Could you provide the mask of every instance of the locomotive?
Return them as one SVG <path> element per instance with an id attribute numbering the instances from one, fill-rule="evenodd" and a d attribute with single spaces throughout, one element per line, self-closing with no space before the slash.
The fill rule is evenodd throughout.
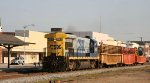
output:
<path id="1" fill-rule="evenodd" d="M 83 37 L 78 37 L 75 35 L 68 33 L 66 33 L 62 32 L 62 28 L 52 28 L 51 31 L 51 33 L 45 35 L 45 38 L 47 38 L 47 56 L 44 57 L 42 62 L 44 70 L 52 72 L 60 71 L 73 70 L 83 69 L 92 68 L 100 68 L 114 65 L 117 66 L 128 65 L 132 65 L 139 64 L 137 63 L 143 64 L 146 62 L 146 58 L 143 53 L 143 49 L 142 47 L 138 48 L 129 48 L 120 46 L 116 46 L 107 44 L 103 44 L 103 41 L 100 42 L 89 36 Z"/>

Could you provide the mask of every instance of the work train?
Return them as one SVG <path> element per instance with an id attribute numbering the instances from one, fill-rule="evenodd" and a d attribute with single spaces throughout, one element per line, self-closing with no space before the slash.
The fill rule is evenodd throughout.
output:
<path id="1" fill-rule="evenodd" d="M 52 28 L 51 30 L 52 32 L 48 34 L 45 35 L 45 38 L 47 38 L 47 56 L 44 57 L 42 62 L 44 70 L 52 72 L 60 71 L 73 70 L 83 69 L 92 68 L 99 68 L 113 66 L 120 66 L 129 65 L 144 64 L 146 61 L 146 57 L 144 56 L 143 49 L 142 47 L 134 48 L 125 47 L 121 46 L 117 46 L 106 44 L 105 45 L 102 41 L 100 42 L 99 42 L 92 38 L 88 36 L 84 37 L 86 38 L 80 37 L 78 37 L 72 34 L 68 33 L 64 33 L 61 28 Z"/>

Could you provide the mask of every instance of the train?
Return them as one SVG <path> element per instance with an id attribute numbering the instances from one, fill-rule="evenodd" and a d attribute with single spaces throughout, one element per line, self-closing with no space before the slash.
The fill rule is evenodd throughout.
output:
<path id="1" fill-rule="evenodd" d="M 121 66 L 142 64 L 146 63 L 146 57 L 144 54 L 143 46 L 142 48 L 141 46 L 135 47 L 129 47 L 125 45 L 113 45 L 108 43 L 106 44 L 103 40 L 99 41 L 87 35 L 84 37 L 80 37 L 75 35 L 71 33 L 66 33 L 62 31 L 62 28 L 51 28 L 51 33 L 45 35 L 45 38 L 47 38 L 47 56 L 44 57 L 42 61 L 42 68 L 47 71 L 54 72 L 62 71 L 84 69 L 90 69 L 107 67 L 116 66 Z M 114 41 L 116 40 L 111 40 Z"/>

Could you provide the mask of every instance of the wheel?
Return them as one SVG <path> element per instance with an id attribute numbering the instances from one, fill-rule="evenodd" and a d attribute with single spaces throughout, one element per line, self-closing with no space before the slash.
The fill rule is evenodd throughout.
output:
<path id="1" fill-rule="evenodd" d="M 136 64 L 138 63 L 134 63 L 134 66 L 138 65 Z"/>
<path id="2" fill-rule="evenodd" d="M 119 64 L 116 64 L 115 67 L 119 67 Z"/>
<path id="3" fill-rule="evenodd" d="M 80 61 L 76 61 L 75 65 L 76 69 L 75 67 L 76 70 L 80 69 L 80 63 L 81 65 Z"/>
<path id="4" fill-rule="evenodd" d="M 124 64 L 119 64 L 119 67 L 122 67 L 123 65 Z"/>
<path id="5" fill-rule="evenodd" d="M 103 68 L 103 64 L 99 64 L 99 68 Z"/>
<path id="6" fill-rule="evenodd" d="M 74 61 L 70 61 L 69 64 L 69 70 L 75 70 L 76 68 L 76 63 Z"/>
<path id="7" fill-rule="evenodd" d="M 57 72 L 58 70 L 58 65 L 56 61 L 52 61 L 50 65 L 50 71 L 53 72 Z"/>
<path id="8" fill-rule="evenodd" d="M 63 72 L 67 70 L 67 66 L 65 62 L 62 62 L 59 66 L 59 71 Z"/>
<path id="9" fill-rule="evenodd" d="M 95 61 L 91 62 L 90 61 L 90 66 L 93 70 L 96 66 L 96 65 Z"/>

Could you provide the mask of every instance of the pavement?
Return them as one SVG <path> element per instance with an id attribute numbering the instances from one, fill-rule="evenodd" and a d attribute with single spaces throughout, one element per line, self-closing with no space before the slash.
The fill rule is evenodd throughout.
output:
<path id="1" fill-rule="evenodd" d="M 42 68 L 42 64 L 38 65 L 40 64 L 36 64 L 36 67 L 35 64 L 31 63 L 33 64 L 29 64 L 29 62 L 27 65 L 27 63 L 23 65 L 19 64 L 21 65 L 10 65 L 10 68 L 8 68 L 8 64 L 0 64 L 0 72 L 5 71 L 13 71 L 11 72 L 15 71 L 19 71 L 24 70 L 22 71 L 27 70 L 41 70 Z M 146 63 L 146 65 L 150 65 L 150 61 L 149 63 Z"/>
<path id="2" fill-rule="evenodd" d="M 0 64 L 0 72 L 3 71 L 10 70 L 14 70 L 27 69 L 40 68 L 42 68 L 42 65 L 40 63 L 40 67 L 37 63 L 35 67 L 35 64 L 28 64 L 20 65 L 22 64 L 18 65 L 10 65 L 10 68 L 8 68 L 8 64 Z"/>

